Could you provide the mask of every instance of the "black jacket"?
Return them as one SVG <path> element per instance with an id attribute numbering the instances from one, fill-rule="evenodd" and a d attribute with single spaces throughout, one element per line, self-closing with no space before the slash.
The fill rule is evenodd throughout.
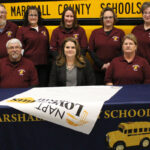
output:
<path id="1" fill-rule="evenodd" d="M 86 66 L 83 68 L 77 68 L 77 86 L 88 85 L 95 85 L 95 76 L 92 68 L 88 60 L 86 60 Z M 54 64 L 53 64 L 50 76 L 50 81 L 49 86 L 66 86 L 66 64 L 65 64 L 62 66 L 57 66 L 55 61 Z"/>

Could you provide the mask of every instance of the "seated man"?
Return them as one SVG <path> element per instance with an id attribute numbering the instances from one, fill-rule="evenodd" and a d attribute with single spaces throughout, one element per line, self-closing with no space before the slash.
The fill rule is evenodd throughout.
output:
<path id="1" fill-rule="evenodd" d="M 22 49 L 22 45 L 20 41 L 18 39 L 14 38 L 13 38 L 6 43 L 7 53 L 8 51 L 8 57 L 6 57 L 0 60 L 0 88 L 20 88 L 33 87 L 38 85 L 38 78 L 36 70 L 34 67 L 33 63 L 29 60 L 25 58 L 22 57 L 21 53 Z"/>

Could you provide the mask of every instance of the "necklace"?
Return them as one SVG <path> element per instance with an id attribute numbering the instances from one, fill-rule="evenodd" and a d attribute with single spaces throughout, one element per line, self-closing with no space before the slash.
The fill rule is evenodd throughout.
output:
<path id="1" fill-rule="evenodd" d="M 67 70 L 72 70 L 74 68 L 74 64 L 70 65 L 66 65 Z"/>

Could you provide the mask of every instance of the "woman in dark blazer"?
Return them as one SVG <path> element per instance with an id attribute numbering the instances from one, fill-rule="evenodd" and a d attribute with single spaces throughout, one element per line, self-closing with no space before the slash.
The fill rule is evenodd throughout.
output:
<path id="1" fill-rule="evenodd" d="M 80 48 L 79 44 L 75 38 L 70 37 L 68 38 L 67 38 L 63 41 L 61 49 L 62 49 L 60 55 L 59 55 L 54 63 L 51 71 L 50 80 L 49 86 L 72 86 L 91 85 L 95 85 L 95 77 L 91 66 L 87 59 L 84 58 L 80 53 Z"/>

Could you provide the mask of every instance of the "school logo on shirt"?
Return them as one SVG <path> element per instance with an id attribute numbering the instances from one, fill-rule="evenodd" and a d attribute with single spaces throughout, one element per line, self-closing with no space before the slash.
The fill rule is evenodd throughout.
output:
<path id="1" fill-rule="evenodd" d="M 45 36 L 46 36 L 46 32 L 45 31 L 41 31 L 41 33 Z"/>
<path id="2" fill-rule="evenodd" d="M 137 64 L 136 64 L 132 66 L 134 71 L 139 71 L 137 70 L 141 67 Z"/>
<path id="3" fill-rule="evenodd" d="M 25 72 L 25 70 L 23 69 L 19 69 L 18 71 L 20 76 L 23 76 Z"/>
<path id="4" fill-rule="evenodd" d="M 73 34 L 73 36 L 76 40 L 77 38 L 78 40 L 79 34 Z"/>
<path id="5" fill-rule="evenodd" d="M 114 36 L 112 37 L 114 41 L 118 41 L 119 39 L 119 37 L 118 36 Z"/>
<path id="6" fill-rule="evenodd" d="M 8 37 L 12 37 L 12 31 L 7 31 L 6 33 Z"/>

